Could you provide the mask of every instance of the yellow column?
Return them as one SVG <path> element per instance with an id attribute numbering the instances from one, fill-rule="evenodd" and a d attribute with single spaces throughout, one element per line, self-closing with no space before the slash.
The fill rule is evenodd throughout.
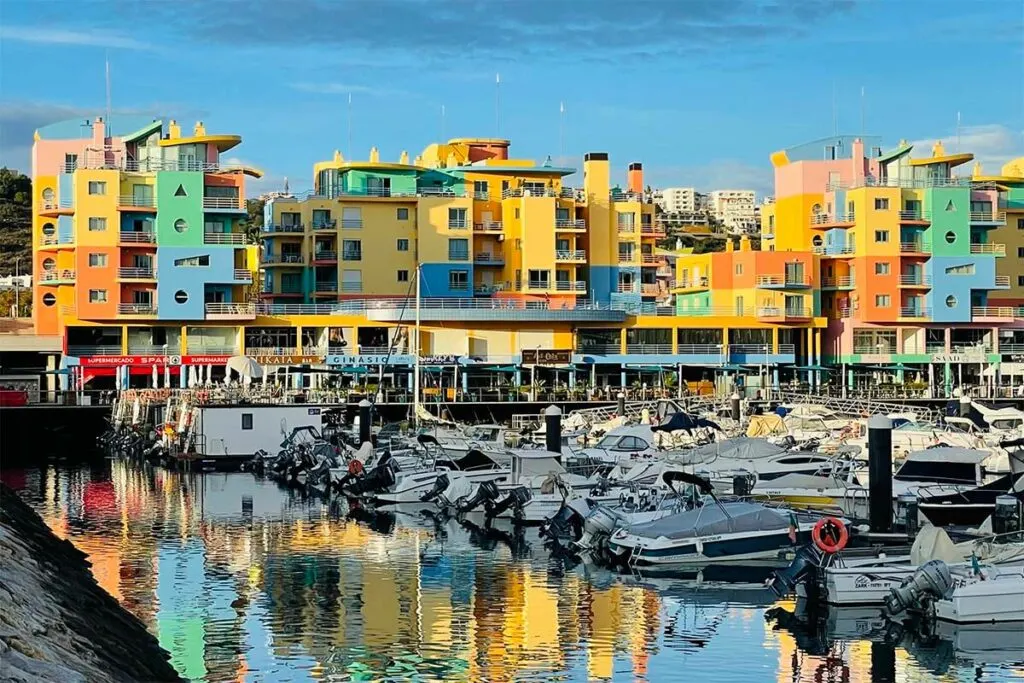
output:
<path id="1" fill-rule="evenodd" d="M 814 364 L 821 365 L 821 352 L 822 334 L 820 329 L 813 329 L 814 347 Z"/>
<path id="2" fill-rule="evenodd" d="M 779 331 L 780 331 L 778 326 L 773 326 L 771 329 L 772 334 L 771 349 L 772 354 L 779 354 Z"/>
<path id="3" fill-rule="evenodd" d="M 180 344 L 179 355 L 187 355 L 187 326 L 182 324 L 180 334 Z"/>
<path id="4" fill-rule="evenodd" d="M 730 328 L 726 327 L 722 327 L 722 343 L 723 356 L 728 360 L 729 352 L 729 336 Z"/>
<path id="5" fill-rule="evenodd" d="M 299 355 L 302 355 L 304 351 L 303 344 L 303 327 L 297 324 L 296 329 L 297 338 L 296 336 L 296 348 L 294 352 Z"/>
<path id="6" fill-rule="evenodd" d="M 245 326 L 243 325 L 236 328 L 236 343 L 237 353 L 241 355 L 246 355 L 245 340 Z"/>
<path id="7" fill-rule="evenodd" d="M 671 348 L 672 354 L 678 354 L 678 334 L 679 328 L 672 328 Z"/>
<path id="8" fill-rule="evenodd" d="M 625 328 L 620 329 L 620 354 L 627 354 L 627 333 Z"/>
<path id="9" fill-rule="evenodd" d="M 121 355 L 127 355 L 129 350 L 128 343 L 128 325 L 122 325 L 121 350 Z"/>

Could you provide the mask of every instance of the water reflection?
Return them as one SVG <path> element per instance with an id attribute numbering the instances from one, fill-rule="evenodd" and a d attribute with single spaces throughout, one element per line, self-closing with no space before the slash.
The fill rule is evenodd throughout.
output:
<path id="1" fill-rule="evenodd" d="M 534 531 L 440 518 L 417 506 L 383 514 L 309 496 L 242 474 L 183 475 L 112 461 L 105 466 L 4 472 L 4 480 L 20 490 L 55 531 L 89 554 L 98 582 L 153 630 L 184 677 L 209 681 L 408 680 L 508 681 L 513 680 L 717 680 L 837 681 L 934 680 L 936 673 L 954 680 L 1011 680 L 1024 672 L 1002 662 L 1015 658 L 1012 647 L 980 652 L 960 647 L 971 634 L 938 634 L 929 648 L 902 637 L 893 642 L 859 628 L 860 621 L 828 623 L 790 603 L 778 603 L 770 621 L 763 616 L 773 602 L 761 587 L 615 575 L 567 557 L 553 557 Z"/>

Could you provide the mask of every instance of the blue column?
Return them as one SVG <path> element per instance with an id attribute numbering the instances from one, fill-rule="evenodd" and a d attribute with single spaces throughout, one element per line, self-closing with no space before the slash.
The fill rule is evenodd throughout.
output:
<path id="1" fill-rule="evenodd" d="M 626 385 L 626 371 L 624 365 L 620 367 L 620 387 L 625 389 Z"/>
<path id="2" fill-rule="evenodd" d="M 466 368 L 462 368 L 461 377 L 461 382 L 462 390 L 464 394 L 468 394 L 468 373 Z"/>
<path id="3" fill-rule="evenodd" d="M 179 368 L 179 385 L 181 389 L 187 388 L 187 375 L 188 367 L 182 364 Z"/>
<path id="4" fill-rule="evenodd" d="M 569 370 L 569 388 L 571 389 L 575 388 L 576 384 L 576 370 Z"/>

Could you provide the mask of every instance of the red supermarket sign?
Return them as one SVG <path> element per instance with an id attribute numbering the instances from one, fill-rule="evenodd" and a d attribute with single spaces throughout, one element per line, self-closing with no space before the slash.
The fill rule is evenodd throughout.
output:
<path id="1" fill-rule="evenodd" d="M 183 356 L 170 355 L 166 356 L 93 356 L 80 358 L 80 366 L 109 366 L 184 365 L 194 365 L 225 364 L 231 356 L 225 355 L 189 355 Z"/>

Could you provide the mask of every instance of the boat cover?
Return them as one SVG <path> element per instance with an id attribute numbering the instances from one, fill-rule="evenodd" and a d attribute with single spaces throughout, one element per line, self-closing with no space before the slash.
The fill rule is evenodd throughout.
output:
<path id="1" fill-rule="evenodd" d="M 992 452 L 952 446 L 939 446 L 910 453 L 906 456 L 906 461 L 927 462 L 941 462 L 979 465 L 992 455 Z"/>
<path id="2" fill-rule="evenodd" d="M 775 490 L 786 489 L 820 490 L 841 490 L 848 487 L 847 483 L 842 479 L 835 477 L 818 476 L 796 473 L 791 473 L 766 481 L 759 481 L 753 488 L 754 493 L 767 488 Z"/>
<path id="3" fill-rule="evenodd" d="M 764 439 L 756 438 L 739 437 L 702 445 L 676 454 L 676 458 L 691 464 L 709 463 L 717 459 L 753 460 L 770 457 L 783 453 L 785 449 Z"/>
<path id="4" fill-rule="evenodd" d="M 678 513 L 650 522 L 633 526 L 630 534 L 653 539 L 662 537 L 673 540 L 737 533 L 752 533 L 760 531 L 788 529 L 790 521 L 787 516 L 771 508 L 749 502 L 730 502 L 722 504 L 728 515 L 716 504 L 708 504 L 701 508 Z"/>

